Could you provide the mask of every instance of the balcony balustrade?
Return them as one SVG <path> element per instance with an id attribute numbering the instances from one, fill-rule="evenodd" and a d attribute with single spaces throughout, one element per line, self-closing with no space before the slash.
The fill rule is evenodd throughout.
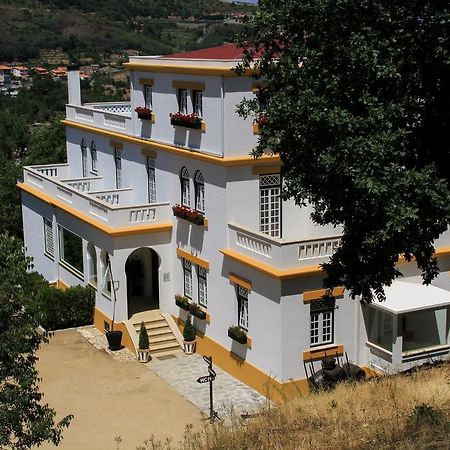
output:
<path id="1" fill-rule="evenodd" d="M 91 217 L 111 227 L 131 227 L 146 224 L 171 222 L 172 211 L 169 202 L 150 204 L 133 204 L 133 189 L 129 188 L 106 190 L 92 190 L 96 183 L 100 185 L 102 177 L 94 177 L 82 179 L 74 179 L 64 180 L 56 179 L 56 174 L 52 176 L 55 168 L 58 172 L 63 172 L 65 168 L 50 166 L 41 166 L 37 167 L 24 167 L 24 184 L 42 192 L 42 194 L 63 202 L 80 213 Z"/>
<path id="2" fill-rule="evenodd" d="M 229 235 L 229 248 L 252 258 L 256 260 L 274 267 L 278 269 L 288 269 L 296 267 L 315 265 L 326 262 L 338 246 L 340 242 L 340 237 L 336 236 L 304 241 L 289 241 L 269 236 L 234 223 L 228 223 Z"/>

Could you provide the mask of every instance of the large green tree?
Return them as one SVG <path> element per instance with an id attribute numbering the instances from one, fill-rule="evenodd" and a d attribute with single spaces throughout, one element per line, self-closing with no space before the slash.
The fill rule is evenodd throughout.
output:
<path id="1" fill-rule="evenodd" d="M 69 425 L 72 416 L 68 416 L 55 424 L 55 411 L 42 402 L 42 395 L 38 387 L 38 374 L 35 364 L 37 359 L 36 352 L 41 344 L 48 341 L 47 335 L 38 332 L 38 319 L 33 310 L 33 300 L 35 283 L 31 283 L 26 272 L 31 260 L 24 257 L 21 241 L 4 233 L 0 238 L 0 448 L 10 448 L 20 450 L 28 449 L 49 440 L 56 445 L 60 442 L 62 429 Z"/>
<path id="2" fill-rule="evenodd" d="M 448 228 L 450 217 L 450 6 L 448 2 L 417 0 L 406 2 L 399 0 L 260 0 L 258 12 L 247 23 L 245 37 L 239 42 L 248 50 L 240 70 L 255 66 L 265 83 L 257 99 L 240 106 L 241 114 L 265 118 L 255 156 L 267 148 L 280 155 L 283 165 L 286 197 L 292 197 L 298 205 L 311 204 L 314 210 L 312 218 L 316 224 L 332 224 L 343 228 L 342 244 L 325 267 L 327 287 L 343 285 L 367 301 L 373 300 L 373 292 L 380 292 L 400 274 L 397 263 L 401 254 L 408 260 L 415 259 L 427 284 L 438 274 L 433 241 Z"/>

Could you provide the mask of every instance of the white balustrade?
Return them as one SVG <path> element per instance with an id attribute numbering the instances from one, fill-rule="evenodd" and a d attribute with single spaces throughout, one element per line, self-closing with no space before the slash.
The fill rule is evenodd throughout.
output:
<path id="1" fill-rule="evenodd" d="M 252 236 L 237 231 L 236 236 L 236 244 L 246 249 L 269 258 L 271 257 L 271 244 L 270 244 Z"/>
<path id="2" fill-rule="evenodd" d="M 315 258 L 322 257 L 328 257 L 332 255 L 336 251 L 340 244 L 340 238 L 334 238 L 330 239 L 326 239 L 318 241 L 305 242 L 300 244 L 298 248 L 298 260 Z"/>
<path id="3" fill-rule="evenodd" d="M 95 197 L 111 205 L 119 205 L 120 201 L 120 196 L 118 193 L 114 194 L 112 193 L 108 193 L 110 194 L 105 194 L 95 195 Z"/>
<path id="4" fill-rule="evenodd" d="M 73 193 L 70 191 L 60 186 L 58 186 L 57 189 L 57 197 L 58 197 L 70 203 L 72 203 L 72 199 Z"/>
<path id="5" fill-rule="evenodd" d="M 108 126 L 124 130 L 126 129 L 126 120 L 124 117 L 118 116 L 114 116 L 110 114 L 104 114 L 104 124 Z"/>
<path id="6" fill-rule="evenodd" d="M 93 111 L 91 111 L 84 109 L 80 108 L 76 108 L 75 111 L 75 117 L 80 120 L 88 122 L 94 122 L 94 115 Z"/>
<path id="7" fill-rule="evenodd" d="M 45 167 L 43 168 L 37 168 L 37 171 L 47 176 L 53 177 L 57 177 L 58 175 L 58 168 L 54 167 Z"/>
<path id="8" fill-rule="evenodd" d="M 154 221 L 156 217 L 156 212 L 155 208 L 142 208 L 138 209 L 134 209 L 130 211 L 130 216 L 129 221 L 130 223 L 139 222 L 145 222 Z"/>
<path id="9" fill-rule="evenodd" d="M 93 108 L 93 109 L 112 113 L 119 114 L 131 114 L 131 106 L 130 102 L 117 102 L 119 103 L 111 102 L 106 102 L 104 103 L 93 103 L 85 104 L 84 106 Z"/>
<path id="10" fill-rule="evenodd" d="M 75 182 L 68 182 L 67 184 L 72 187 L 82 192 L 86 192 L 90 190 L 91 185 L 90 181 L 77 181 Z"/>

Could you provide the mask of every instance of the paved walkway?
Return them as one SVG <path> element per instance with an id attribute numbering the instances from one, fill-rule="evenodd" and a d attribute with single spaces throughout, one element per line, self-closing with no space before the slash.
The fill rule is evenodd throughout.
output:
<path id="1" fill-rule="evenodd" d="M 209 416 L 209 383 L 200 384 L 196 380 L 202 376 L 208 375 L 208 366 L 201 356 L 197 354 L 187 356 L 181 353 L 168 359 L 161 360 L 156 357 L 147 364 L 147 368 L 153 371 L 166 381 L 179 393 Z M 225 418 L 231 410 L 240 414 L 254 411 L 267 403 L 266 398 L 257 392 L 233 377 L 215 365 L 213 360 L 213 367 L 217 375 L 213 384 L 214 410 L 218 413 L 220 418 Z"/>

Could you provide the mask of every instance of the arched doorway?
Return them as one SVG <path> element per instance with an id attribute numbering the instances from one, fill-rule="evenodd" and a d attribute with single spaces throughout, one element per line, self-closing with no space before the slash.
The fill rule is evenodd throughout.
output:
<path id="1" fill-rule="evenodd" d="M 159 289 L 158 272 L 160 260 L 158 254 L 152 249 L 146 247 L 142 247 L 133 251 L 128 257 L 125 265 L 125 269 L 127 280 L 127 294 L 128 318 L 137 313 L 153 309 L 159 309 Z"/>

